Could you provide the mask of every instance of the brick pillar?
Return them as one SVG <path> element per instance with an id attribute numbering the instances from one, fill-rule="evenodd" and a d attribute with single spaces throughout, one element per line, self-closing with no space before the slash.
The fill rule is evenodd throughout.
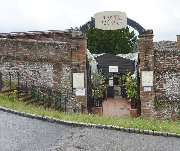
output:
<path id="1" fill-rule="evenodd" d="M 177 35 L 177 46 L 179 50 L 180 48 L 180 35 Z"/>
<path id="2" fill-rule="evenodd" d="M 75 32 L 77 31 L 73 32 L 72 33 L 72 38 L 73 42 L 72 47 L 73 47 L 72 54 L 72 66 L 73 72 L 78 73 L 84 73 L 84 83 L 85 95 L 83 96 L 76 96 L 76 99 L 79 101 L 77 102 L 81 102 L 82 106 L 82 108 L 83 112 L 87 112 L 87 79 L 86 62 L 87 61 L 86 58 L 87 43 L 87 39 L 83 36 L 82 36 L 80 32 Z M 76 89 L 75 87 L 74 90 Z"/>
<path id="3" fill-rule="evenodd" d="M 153 113 L 152 103 L 154 99 L 155 95 L 153 87 L 154 85 L 153 79 L 154 67 L 154 57 L 153 38 L 153 30 L 146 30 L 144 33 L 139 35 L 139 42 L 138 46 L 140 62 L 140 91 L 141 109 L 141 115 L 147 117 L 149 117 L 153 115 L 152 113 Z"/>

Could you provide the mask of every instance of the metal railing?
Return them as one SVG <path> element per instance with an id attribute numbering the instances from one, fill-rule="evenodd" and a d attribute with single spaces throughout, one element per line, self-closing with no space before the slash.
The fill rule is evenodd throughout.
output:
<path id="1" fill-rule="evenodd" d="M 29 100 L 29 102 L 33 102 L 35 104 L 40 105 L 46 108 L 53 108 L 56 110 L 58 110 L 66 112 L 67 110 L 68 97 L 70 96 L 70 92 L 68 90 L 64 89 L 63 88 L 63 92 L 59 90 L 52 87 L 46 87 L 41 85 L 37 85 L 34 80 L 29 81 L 31 80 L 25 81 L 21 80 L 21 75 L 17 71 L 16 75 L 15 75 L 10 72 L 9 72 L 4 75 L 2 74 L 4 73 L 0 72 L 0 93 L 6 93 L 11 92 L 15 90 L 17 90 L 17 96 L 19 99 L 23 97 L 22 96 L 24 97 L 24 101 L 28 102 L 28 98 Z"/>

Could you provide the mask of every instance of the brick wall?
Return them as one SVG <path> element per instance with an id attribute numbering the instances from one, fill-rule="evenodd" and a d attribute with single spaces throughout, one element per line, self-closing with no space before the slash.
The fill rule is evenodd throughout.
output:
<path id="1" fill-rule="evenodd" d="M 0 71 L 5 73 L 6 75 L 9 71 L 13 73 L 20 72 L 23 76 L 24 80 L 34 80 L 36 84 L 44 85 L 62 90 L 66 89 L 68 91 L 72 93 L 70 100 L 74 100 L 73 104 L 79 103 L 83 105 L 86 111 L 86 95 L 81 97 L 75 96 L 72 86 L 72 73 L 77 72 L 84 73 L 86 81 L 86 38 L 82 36 L 77 32 L 47 31 L 49 32 L 34 32 L 20 33 L 0 34 Z M 86 82 L 84 87 L 86 88 Z"/>
<path id="2" fill-rule="evenodd" d="M 141 107 L 142 115 L 148 117 L 153 116 L 167 118 L 171 118 L 177 115 L 177 111 L 180 110 L 180 36 L 177 36 L 177 42 L 167 41 L 153 42 L 153 37 L 152 32 L 147 30 L 144 34 L 139 35 L 139 42 L 138 46 L 140 59 L 140 71 L 141 75 L 140 92 Z M 153 71 L 153 85 L 150 90 L 146 92 L 144 88 L 147 87 L 142 85 L 142 71 Z"/>
<path id="3" fill-rule="evenodd" d="M 162 105 L 162 107 L 160 107 L 155 111 L 156 115 L 163 117 L 170 118 L 173 116 L 174 112 L 176 112 L 179 107 L 180 101 L 180 49 L 178 49 L 175 45 L 177 44 L 174 42 L 168 42 L 163 41 L 165 42 L 159 42 L 159 47 L 155 47 L 155 58 L 154 81 L 155 98 L 156 102 Z"/>

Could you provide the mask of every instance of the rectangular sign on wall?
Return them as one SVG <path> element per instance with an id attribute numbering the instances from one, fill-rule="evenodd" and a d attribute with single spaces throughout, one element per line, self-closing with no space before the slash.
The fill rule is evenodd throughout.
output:
<path id="1" fill-rule="evenodd" d="M 153 71 L 142 71 L 141 78 L 142 76 L 142 86 L 153 86 Z"/>
<path id="2" fill-rule="evenodd" d="M 127 17 L 125 12 L 115 11 L 103 11 L 105 12 L 100 12 L 95 14 L 94 16 L 95 20 L 95 28 L 105 30 L 115 30 L 125 28 L 127 27 Z"/>
<path id="3" fill-rule="evenodd" d="M 84 73 L 73 73 L 73 88 L 84 88 Z"/>
<path id="4" fill-rule="evenodd" d="M 151 92 L 152 91 L 151 87 L 144 87 L 144 92 Z"/>
<path id="5" fill-rule="evenodd" d="M 116 73 L 118 72 L 118 66 L 109 66 L 109 72 Z"/>
<path id="6" fill-rule="evenodd" d="M 113 86 L 113 80 L 110 79 L 109 82 L 109 86 Z"/>
<path id="7" fill-rule="evenodd" d="M 76 96 L 85 96 L 85 88 L 79 88 L 78 89 L 77 88 L 75 92 Z"/>

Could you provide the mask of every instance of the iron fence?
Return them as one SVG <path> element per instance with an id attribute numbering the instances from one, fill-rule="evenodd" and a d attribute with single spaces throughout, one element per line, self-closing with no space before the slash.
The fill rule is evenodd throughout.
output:
<path id="1" fill-rule="evenodd" d="M 68 98 L 70 94 L 69 90 L 63 89 L 63 92 L 56 88 L 39 85 L 33 80 L 29 80 L 25 81 L 21 79 L 21 76 L 19 72 L 13 73 L 9 72 L 5 74 L 4 75 L 1 71 L 0 73 L 0 93 L 6 93 L 13 92 L 15 89 L 17 93 L 16 92 L 17 97 L 23 101 L 29 102 L 30 103 L 34 103 L 35 105 L 39 105 L 44 107 L 47 108 L 53 108 L 56 110 L 58 110 L 66 112 L 67 110 Z"/>

